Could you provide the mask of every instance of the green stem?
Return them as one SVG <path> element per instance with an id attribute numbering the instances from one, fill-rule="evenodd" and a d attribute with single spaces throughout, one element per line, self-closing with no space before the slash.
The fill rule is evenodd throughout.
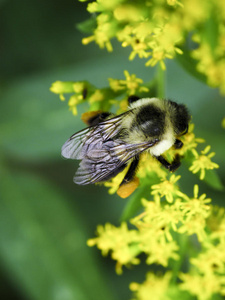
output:
<path id="1" fill-rule="evenodd" d="M 181 235 L 178 235 L 180 249 L 179 253 L 180 255 L 180 259 L 176 261 L 173 261 L 173 264 L 171 265 L 172 273 L 172 278 L 171 283 L 176 284 L 179 274 L 181 270 L 182 265 L 184 262 L 185 255 L 187 254 L 187 248 L 189 239 L 187 235 L 183 234 L 179 234 Z"/>
<path id="2" fill-rule="evenodd" d="M 156 75 L 157 79 L 157 97 L 161 99 L 165 98 L 165 73 L 166 71 L 161 68 L 160 64 L 157 64 L 157 77 Z"/>

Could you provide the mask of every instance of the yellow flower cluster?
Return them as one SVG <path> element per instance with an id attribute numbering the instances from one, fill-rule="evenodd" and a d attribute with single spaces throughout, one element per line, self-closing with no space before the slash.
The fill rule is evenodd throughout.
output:
<path id="1" fill-rule="evenodd" d="M 203 240 L 201 244 L 202 248 L 201 252 L 190 260 L 191 267 L 190 272 L 185 274 L 181 273 L 179 277 L 182 281 L 180 287 L 195 296 L 200 300 L 206 300 L 211 299 L 212 295 L 216 294 L 220 294 L 225 297 L 225 254 L 224 250 L 225 244 L 225 220 L 224 209 L 217 210 L 215 215 L 215 209 L 211 206 L 211 213 L 209 217 L 206 221 L 210 230 L 208 233 L 207 238 Z"/>
<path id="2" fill-rule="evenodd" d="M 219 0 L 183 0 L 179 1 L 175 0 L 142 0 L 137 2 L 133 2 L 126 0 L 97 0 L 88 4 L 87 9 L 90 13 L 97 13 L 96 19 L 97 23 L 92 35 L 83 39 L 84 44 L 94 41 L 102 48 L 106 47 L 108 51 L 114 50 L 110 41 L 114 36 L 120 41 L 123 47 L 131 46 L 132 50 L 129 59 L 133 60 L 135 56 L 147 59 L 146 66 L 154 66 L 159 62 L 162 68 L 165 69 L 165 58 L 173 59 L 177 54 L 182 55 L 186 40 L 191 37 L 196 46 L 191 51 L 191 56 L 198 61 L 197 66 L 197 71 L 205 75 L 210 86 L 219 87 L 222 93 L 225 94 L 225 62 L 224 58 L 225 52 L 225 6 L 223 1 Z"/>
<path id="3" fill-rule="evenodd" d="M 173 266 L 182 259 L 182 249 L 184 242 L 174 238 L 176 234 L 190 242 L 195 234 L 197 240 L 202 246 L 189 257 L 189 273 L 184 273 L 180 272 L 176 275 L 180 278 L 181 283 L 176 285 L 177 294 L 184 290 L 196 296 L 201 300 L 208 300 L 215 292 L 225 296 L 225 254 L 224 250 L 225 242 L 225 216 L 224 211 L 219 210 L 219 218 L 215 218 L 213 209 L 210 205 L 211 199 L 207 198 L 205 194 L 199 195 L 199 189 L 198 185 L 194 185 L 194 194 L 192 198 L 182 193 L 177 193 L 177 187 L 171 187 L 165 193 L 165 186 L 163 185 L 157 187 L 160 197 L 152 202 L 142 198 L 142 204 L 145 210 L 141 214 L 131 220 L 131 224 L 135 226 L 135 229 L 129 229 L 124 222 L 119 228 L 109 224 L 103 226 L 99 226 L 97 231 L 98 237 L 88 240 L 89 247 L 95 245 L 102 250 L 104 255 L 111 253 L 111 257 L 117 261 L 116 266 L 116 270 L 120 275 L 123 265 L 137 265 L 141 261 L 137 256 L 141 253 L 145 253 L 146 257 L 146 265 L 158 264 L 166 268 Z M 152 273 L 148 273 L 146 281 L 141 284 L 135 283 L 131 283 L 130 288 L 135 293 L 136 299 L 142 300 L 149 299 L 149 290 L 152 289 L 151 295 L 155 295 L 155 299 L 167 299 L 167 293 L 171 287 L 171 272 L 166 272 L 163 277 Z M 168 203 L 162 201 L 164 196 L 171 195 L 171 192 L 174 196 L 173 200 L 166 199 Z M 172 174 L 170 182 L 175 183 L 180 179 Z M 174 299 L 170 297 L 168 292 L 168 299 Z M 156 186 L 151 188 L 155 191 Z M 218 221 L 215 225 L 215 219 Z M 174 261 L 173 265 L 170 261 Z"/>
<path id="4" fill-rule="evenodd" d="M 139 94 L 143 92 L 147 93 L 149 90 L 147 87 L 142 85 L 143 84 L 143 80 L 139 78 L 137 78 L 135 74 L 131 74 L 131 76 L 127 70 L 124 71 L 125 80 L 121 80 L 109 78 L 109 84 L 112 90 L 116 92 L 121 90 L 125 90 L 127 94 L 128 95 L 132 95 Z"/>
<path id="5" fill-rule="evenodd" d="M 146 281 L 142 284 L 137 284 L 139 283 L 134 282 L 130 284 L 130 288 L 135 294 L 135 298 L 132 299 L 149 300 L 149 295 L 151 295 L 151 299 L 164 300 L 169 300 L 171 299 L 168 294 L 168 293 L 170 286 L 170 282 L 172 275 L 169 271 L 163 276 L 157 276 L 153 273 L 149 272 L 146 277 Z"/>
<path id="6" fill-rule="evenodd" d="M 85 100 L 87 92 L 88 83 L 84 82 L 69 82 L 55 81 L 50 88 L 50 91 L 56 94 L 59 94 L 60 99 L 65 102 L 65 98 L 64 94 L 72 94 L 69 99 L 68 104 L 70 109 L 74 115 L 77 115 L 77 105 L 81 103 Z"/>
<path id="7" fill-rule="evenodd" d="M 93 85 L 86 81 L 70 82 L 66 82 L 58 81 L 54 82 L 50 88 L 50 91 L 56 94 L 59 94 L 60 99 L 65 102 L 65 94 L 70 94 L 68 102 L 69 108 L 75 116 L 77 114 L 77 106 L 87 100 L 90 106 L 90 110 L 109 110 L 112 104 L 119 106 L 118 113 L 124 112 L 127 108 L 127 99 L 129 95 L 137 95 L 149 92 L 149 88 L 143 84 L 143 80 L 141 78 L 137 78 L 135 74 L 129 74 L 129 72 L 125 70 L 124 73 L 125 79 L 117 79 L 109 78 L 109 87 L 99 89 Z M 121 101 L 116 101 L 115 98 L 119 96 L 125 97 Z"/>

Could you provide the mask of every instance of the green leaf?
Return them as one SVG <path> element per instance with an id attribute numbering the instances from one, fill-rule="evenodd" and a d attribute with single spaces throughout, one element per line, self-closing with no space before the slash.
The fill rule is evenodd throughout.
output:
<path id="1" fill-rule="evenodd" d="M 211 17 L 207 19 L 207 20 L 204 25 L 204 27 L 200 30 L 203 41 L 204 40 L 209 44 L 212 52 L 214 54 L 215 51 L 218 44 L 219 38 L 219 27 L 220 25 L 216 14 L 212 13 Z"/>
<path id="2" fill-rule="evenodd" d="M 217 170 L 206 170 L 205 175 L 204 182 L 208 183 L 206 184 L 208 185 L 216 190 L 222 191 L 223 189 L 224 191 L 224 186 L 217 172 L 215 171 Z"/>
<path id="3" fill-rule="evenodd" d="M 6 168 L 1 168 L 0 175 L 1 175 L 0 188 L 1 193 L 0 210 L 0 257 L 13 281 L 17 283 L 19 288 L 27 293 L 29 299 L 34 299 L 41 300 L 46 299 L 50 300 L 60 299 L 67 300 L 112 299 L 106 287 L 104 280 L 96 266 L 94 259 L 91 255 L 92 251 L 87 247 L 86 242 L 88 238 L 78 210 L 67 201 L 66 194 L 61 192 L 56 186 L 51 186 L 49 183 L 37 176 L 27 173 L 16 172 L 12 173 Z"/>
<path id="4" fill-rule="evenodd" d="M 28 160 L 34 160 L 46 158 L 50 159 L 61 156 L 61 146 L 73 133 L 84 126 L 79 117 L 76 117 L 69 111 L 67 103 L 60 101 L 59 97 L 50 92 L 49 89 L 51 83 L 48 78 L 43 79 L 39 77 L 39 80 L 31 78 L 11 85 L 3 91 L 1 96 L 5 100 L 0 103 L 0 129 L 1 141 L 0 139 L 1 150 L 12 156 L 16 156 Z M 84 110 L 84 105 L 77 110 Z"/>
<path id="5" fill-rule="evenodd" d="M 132 195 L 129 199 L 122 213 L 120 220 L 122 221 L 126 221 L 134 216 L 142 207 L 141 200 L 142 198 L 146 198 L 149 199 L 150 195 L 150 189 L 152 185 L 158 183 L 159 181 L 158 177 L 156 175 L 155 177 L 149 178 L 145 178 L 140 186 Z"/>
<path id="6" fill-rule="evenodd" d="M 82 32 L 85 33 L 90 33 L 88 34 L 92 33 L 97 26 L 97 22 L 95 17 L 92 17 L 84 21 L 77 24 L 76 23 L 76 28 Z"/>
<path id="7" fill-rule="evenodd" d="M 198 72 L 196 66 L 197 68 L 197 65 L 198 61 L 193 58 L 192 59 L 191 52 L 186 46 L 184 46 L 180 48 L 183 52 L 183 54 L 181 55 L 177 55 L 176 57 L 176 61 L 191 75 L 200 81 L 206 84 L 207 84 L 207 77 L 203 74 Z"/>

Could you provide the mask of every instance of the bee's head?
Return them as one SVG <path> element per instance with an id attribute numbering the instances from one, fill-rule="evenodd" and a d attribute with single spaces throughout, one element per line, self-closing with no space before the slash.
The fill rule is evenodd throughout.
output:
<path id="1" fill-rule="evenodd" d="M 181 104 L 177 104 L 176 102 L 170 101 L 169 102 L 172 108 L 172 117 L 174 128 L 175 133 L 179 136 L 179 135 L 183 135 L 187 133 L 188 131 L 188 125 L 190 121 L 191 117 L 191 116 L 188 110 L 185 105 Z"/>

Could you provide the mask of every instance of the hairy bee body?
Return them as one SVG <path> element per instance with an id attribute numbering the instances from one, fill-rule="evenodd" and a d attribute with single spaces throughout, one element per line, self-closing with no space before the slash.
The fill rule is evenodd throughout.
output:
<path id="1" fill-rule="evenodd" d="M 147 98 L 139 99 L 135 98 L 130 98 L 128 111 L 120 115 L 116 116 L 110 113 L 99 113 L 89 120 L 89 127 L 78 132 L 71 136 L 69 140 L 62 146 L 62 157 L 81 160 L 79 167 L 74 178 L 75 183 L 80 184 L 86 184 L 105 181 L 115 176 L 120 172 L 130 163 L 130 167 L 123 181 L 129 182 L 134 176 L 139 160 L 140 154 L 144 151 L 148 151 L 168 169 L 173 172 L 180 164 L 177 159 L 174 163 L 169 164 L 161 155 L 174 145 L 178 148 L 182 146 L 182 142 L 176 138 L 186 133 L 188 129 L 188 124 L 190 116 L 185 106 L 169 100 L 160 100 L 157 98 Z"/>

